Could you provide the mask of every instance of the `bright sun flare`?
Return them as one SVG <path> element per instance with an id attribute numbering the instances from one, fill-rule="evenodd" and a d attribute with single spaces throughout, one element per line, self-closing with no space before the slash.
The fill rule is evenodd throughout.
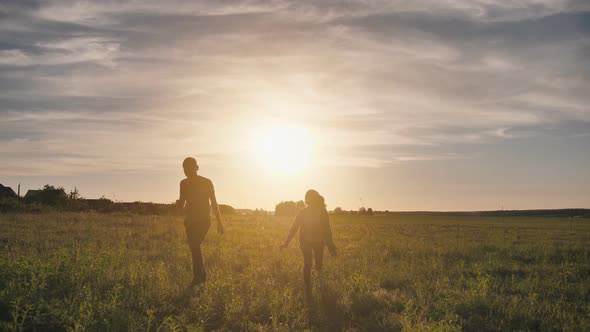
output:
<path id="1" fill-rule="evenodd" d="M 255 157 L 266 167 L 274 172 L 286 174 L 294 173 L 303 169 L 308 166 L 311 161 L 313 146 L 313 139 L 311 133 L 307 130 L 300 127 L 278 126 L 273 126 L 260 130 L 256 138 L 254 150 Z"/>

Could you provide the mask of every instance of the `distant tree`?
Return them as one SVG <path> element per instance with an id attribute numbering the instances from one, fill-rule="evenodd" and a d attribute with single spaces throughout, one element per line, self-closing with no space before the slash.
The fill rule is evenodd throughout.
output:
<path id="1" fill-rule="evenodd" d="M 79 193 L 76 187 L 73 188 L 67 196 L 67 209 L 71 211 L 81 211 L 88 210 L 88 205 L 84 198 Z"/>
<path id="2" fill-rule="evenodd" d="M 78 192 L 77 187 L 73 187 L 75 188 L 69 192 L 67 199 L 68 197 L 68 200 L 76 200 L 83 199 L 79 193 L 79 190 Z"/>
<path id="3" fill-rule="evenodd" d="M 340 207 L 336 207 L 334 210 L 334 214 L 338 215 L 342 215 L 343 213 L 343 209 Z"/>
<path id="4" fill-rule="evenodd" d="M 372 208 L 368 208 L 366 212 L 367 215 L 373 215 L 374 213 Z"/>
<path id="5" fill-rule="evenodd" d="M 299 211 L 305 207 L 305 203 L 302 201 L 281 201 L 280 203 L 275 206 L 275 215 L 278 216 L 296 216 Z"/>
<path id="6" fill-rule="evenodd" d="M 366 215 L 367 211 L 365 207 L 361 207 L 358 212 L 359 212 L 360 215 Z"/>
<path id="7" fill-rule="evenodd" d="M 223 204 L 219 204 L 219 209 L 221 214 L 226 215 L 232 215 L 236 214 L 236 212 L 234 208 L 232 206 Z"/>
<path id="8" fill-rule="evenodd" d="M 67 201 L 68 197 L 63 187 L 56 187 L 52 185 L 47 184 L 34 196 L 28 199 L 29 202 L 34 202 L 44 204 L 49 206 L 60 207 L 65 205 Z"/>
<path id="9" fill-rule="evenodd" d="M 265 209 L 260 209 L 256 208 L 253 212 L 252 214 L 256 216 L 263 216 L 267 214 L 267 211 L 263 210 Z"/>

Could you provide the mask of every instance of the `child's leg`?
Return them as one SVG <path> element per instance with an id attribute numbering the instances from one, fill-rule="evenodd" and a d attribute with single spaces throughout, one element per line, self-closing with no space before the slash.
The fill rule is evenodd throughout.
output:
<path id="1" fill-rule="evenodd" d="M 206 278 L 206 273 L 202 254 L 201 245 L 207 233 L 211 223 L 208 220 L 202 221 L 187 220 L 185 224 L 188 241 L 191 252 L 193 268 L 193 279 L 192 284 L 199 284 L 205 282 Z"/>
<path id="2" fill-rule="evenodd" d="M 323 265 L 323 259 L 324 247 L 323 243 L 318 245 L 317 245 L 313 248 L 315 259 L 315 268 L 318 273 L 321 272 Z"/>
<path id="3" fill-rule="evenodd" d="M 189 247 L 191 247 L 191 251 L 193 267 L 193 279 L 192 284 L 198 284 L 204 282 L 206 278 L 206 273 L 204 268 L 204 264 L 203 260 L 201 247 L 200 243 L 194 243 Z"/>
<path id="4" fill-rule="evenodd" d="M 302 246 L 301 249 L 303 254 L 304 262 L 304 270 L 303 272 L 304 276 L 304 280 L 306 287 L 310 286 L 311 275 L 312 261 L 312 248 L 309 246 Z"/>

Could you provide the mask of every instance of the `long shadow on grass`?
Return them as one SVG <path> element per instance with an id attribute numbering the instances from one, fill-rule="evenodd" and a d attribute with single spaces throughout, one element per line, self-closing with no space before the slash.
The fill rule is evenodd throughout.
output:
<path id="1" fill-rule="evenodd" d="M 307 305 L 308 305 L 309 319 L 310 327 L 315 327 L 323 331 L 339 331 L 343 329 L 343 323 L 345 320 L 345 314 L 344 312 L 338 303 L 338 292 L 333 288 L 325 284 L 318 287 L 316 297 L 308 300 Z"/>

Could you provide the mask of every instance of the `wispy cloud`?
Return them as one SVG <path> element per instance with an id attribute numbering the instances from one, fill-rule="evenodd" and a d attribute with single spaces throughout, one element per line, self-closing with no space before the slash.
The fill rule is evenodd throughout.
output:
<path id="1" fill-rule="evenodd" d="M 248 119 L 273 117 L 288 112 L 291 119 L 322 131 L 320 144 L 327 163 L 380 166 L 395 162 L 466 157 L 457 144 L 476 144 L 541 135 L 579 135 L 580 129 L 572 130 L 571 123 L 590 124 L 590 10 L 587 2 L 530 0 L 510 1 L 426 1 L 165 1 L 4 1 L 0 8 L 0 149 L 3 153 L 1 169 L 8 174 L 18 164 L 46 158 L 54 166 L 41 169 L 20 168 L 20 173 L 58 173 L 107 169 L 141 169 L 153 167 L 165 157 L 176 158 L 198 143 L 209 156 L 223 150 L 230 156 L 236 149 L 237 133 L 248 132 Z M 360 145 L 389 145 L 385 151 L 361 150 Z M 434 148 L 418 153 L 407 150 L 425 146 Z"/>

